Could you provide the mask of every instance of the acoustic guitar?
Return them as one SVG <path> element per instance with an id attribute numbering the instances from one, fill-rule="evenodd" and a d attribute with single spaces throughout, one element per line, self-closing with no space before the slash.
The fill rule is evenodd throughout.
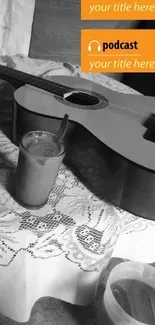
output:
<path id="1" fill-rule="evenodd" d="M 155 220 L 155 198 L 154 200 L 155 181 L 155 98 L 139 95 L 122 94 L 114 91 L 95 83 L 82 78 L 66 76 L 53 76 L 50 81 L 15 70 L 4 66 L 0 66 L 0 78 L 8 81 L 14 85 L 16 89 L 14 93 L 15 104 L 13 111 L 13 122 L 12 141 L 18 146 L 21 136 L 26 132 L 37 129 L 51 131 L 60 123 L 64 114 L 68 114 L 70 120 L 81 125 L 90 132 L 103 143 L 112 152 L 111 159 L 116 159 L 120 177 L 124 177 L 120 181 L 119 195 L 115 195 L 109 199 L 120 207 L 137 215 L 147 218 Z M 109 184 L 115 189 L 115 183 L 117 176 L 109 180 Z M 104 156 L 105 162 L 107 162 L 106 156 Z M 108 179 L 105 179 L 106 184 Z"/>

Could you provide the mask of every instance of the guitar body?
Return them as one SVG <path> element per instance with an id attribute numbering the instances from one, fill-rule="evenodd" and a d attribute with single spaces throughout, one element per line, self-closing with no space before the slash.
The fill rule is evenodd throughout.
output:
<path id="1" fill-rule="evenodd" d="M 85 106 L 77 101 L 77 97 L 69 99 L 70 96 L 65 95 L 63 99 L 42 90 L 26 85 L 16 90 L 14 95 L 15 103 L 13 118 L 13 142 L 18 145 L 21 136 L 25 133 L 31 130 L 46 130 L 52 132 L 56 132 L 64 115 L 69 114 L 70 124 L 66 139 L 66 144 L 67 150 L 66 161 L 73 166 L 82 178 L 83 182 L 89 183 L 91 190 L 123 209 L 142 217 L 155 220 L 155 202 L 154 198 L 155 184 L 155 143 L 144 138 L 148 130 L 153 129 L 154 121 L 153 114 L 155 114 L 155 98 L 136 95 L 121 94 L 87 80 L 75 77 L 55 76 L 51 80 L 61 85 L 65 85 L 79 91 L 87 92 L 98 98 L 98 102 L 93 99 L 95 104 Z M 100 171 L 94 180 L 95 171 Z M 93 150 L 95 154 L 95 159 L 91 157 Z M 93 173 L 88 173 L 89 169 Z M 82 167 L 84 162 L 85 169 Z"/>
<path id="2" fill-rule="evenodd" d="M 154 197 L 155 187 L 155 98 L 146 96 L 123 94 L 114 91 L 95 83 L 82 78 L 62 76 L 56 76 L 50 77 L 50 81 L 15 70 L 4 66 L 0 66 L 0 78 L 9 82 L 15 87 L 12 129 L 12 141 L 19 146 L 20 139 L 23 134 L 32 130 L 44 130 L 52 132 L 57 132 L 62 119 L 65 114 L 69 115 L 69 126 L 65 137 L 66 151 L 66 162 L 81 179 L 90 190 L 97 195 L 105 200 L 112 202 L 121 208 L 139 216 L 153 220 L 155 220 L 155 201 Z"/>

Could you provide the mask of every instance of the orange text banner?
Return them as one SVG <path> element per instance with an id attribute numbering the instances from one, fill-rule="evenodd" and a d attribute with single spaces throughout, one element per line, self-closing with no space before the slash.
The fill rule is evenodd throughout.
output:
<path id="1" fill-rule="evenodd" d="M 155 18 L 155 1 L 153 0 L 147 1 L 149 0 L 139 0 L 135 1 L 133 0 L 128 1 L 104 0 L 81 0 L 81 19 L 84 20 L 154 20 Z"/>
<path id="2" fill-rule="evenodd" d="M 111 30 L 91 30 L 93 29 L 86 30 L 82 29 L 81 32 L 81 68 L 82 72 L 155 72 L 155 30 Z"/>

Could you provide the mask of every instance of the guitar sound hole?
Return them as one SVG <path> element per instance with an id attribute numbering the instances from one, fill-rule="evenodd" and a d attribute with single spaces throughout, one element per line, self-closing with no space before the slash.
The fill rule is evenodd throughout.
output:
<path id="1" fill-rule="evenodd" d="M 100 94 L 93 91 L 84 91 L 81 89 L 77 89 L 69 92 L 67 92 L 62 96 L 55 96 L 57 100 L 58 101 L 68 106 L 78 108 L 76 109 L 91 110 L 97 110 L 102 109 L 108 105 L 108 100 L 105 96 Z"/>
<path id="2" fill-rule="evenodd" d="M 87 106 L 98 105 L 100 102 L 99 98 L 95 97 L 97 96 L 90 95 L 86 93 L 82 92 L 78 91 L 80 92 L 74 92 L 69 94 L 69 95 L 64 99 L 70 103 L 78 105 Z"/>

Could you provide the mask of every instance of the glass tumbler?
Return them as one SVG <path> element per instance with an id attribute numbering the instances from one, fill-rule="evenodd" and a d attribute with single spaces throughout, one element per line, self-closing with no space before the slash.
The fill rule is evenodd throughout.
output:
<path id="1" fill-rule="evenodd" d="M 45 205 L 51 192 L 60 168 L 62 162 L 65 155 L 65 148 L 63 143 L 59 143 L 56 135 L 49 132 L 43 131 L 31 131 L 22 137 L 20 144 L 20 149 L 19 153 L 17 169 L 16 173 L 15 192 L 15 198 L 18 203 L 24 207 L 31 209 L 35 209 L 40 208 Z"/>

